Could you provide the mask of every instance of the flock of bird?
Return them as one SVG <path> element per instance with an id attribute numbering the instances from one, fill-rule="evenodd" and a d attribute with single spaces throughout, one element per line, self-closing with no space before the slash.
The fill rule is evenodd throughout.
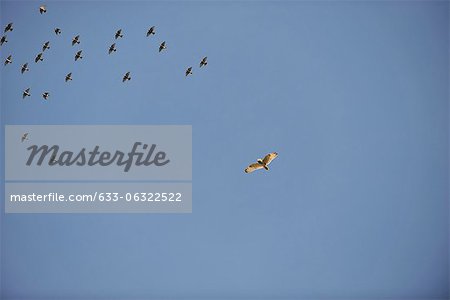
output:
<path id="1" fill-rule="evenodd" d="M 251 173 L 257 170 L 262 169 L 269 170 L 268 165 L 278 156 L 278 152 L 273 152 L 266 155 L 263 159 L 259 159 L 254 163 L 250 164 L 245 170 L 245 173 Z M 43 60 L 43 53 L 50 48 L 50 42 L 48 41 L 42 45 L 42 52 L 38 53 L 35 59 L 35 63 L 38 63 Z M 116 42 L 115 42 L 109 46 L 108 53 L 110 55 L 117 51 L 116 46 Z M 122 83 L 131 80 L 131 72 L 127 71 L 123 76 Z M 155 26 L 153 26 L 148 29 L 146 36 L 149 37 L 156 34 Z M 72 46 L 80 44 L 80 35 L 77 35 L 72 38 Z M 13 23 L 8 23 L 4 30 L 4 34 L 13 31 Z M 28 88 L 23 91 L 22 98 L 31 97 L 31 88 Z M 122 28 L 116 31 L 114 36 L 115 40 L 123 37 Z M 22 74 L 29 71 L 28 63 L 24 63 L 20 68 Z M 74 59 L 77 61 L 82 58 L 83 50 L 78 50 L 75 55 Z M 208 64 L 207 57 L 203 57 L 200 62 L 199 67 L 202 68 Z M 167 49 L 166 41 L 163 41 L 159 46 L 159 53 Z M 9 55 L 6 59 L 4 63 L 5 66 L 13 63 L 12 55 Z M 188 67 L 185 72 L 186 77 L 193 74 L 192 67 Z M 57 163 L 56 155 L 51 155 L 50 164 L 53 165 Z M 21 138 L 22 143 L 23 142 L 29 139 L 29 133 L 24 133 Z M 0 46 L 7 42 L 7 36 L 3 35 L 0 40 Z M 47 12 L 46 6 L 40 6 L 39 9 L 40 14 L 43 14 Z M 65 82 L 72 81 L 72 73 L 70 72 L 65 77 Z M 46 100 L 48 100 L 50 93 L 46 91 L 42 93 L 42 97 Z M 61 34 L 62 32 L 60 28 L 55 28 L 54 31 L 57 36 Z"/>
<path id="2" fill-rule="evenodd" d="M 34 60 L 36 64 L 44 60 L 44 52 L 50 48 L 50 41 L 46 41 L 42 47 L 42 51 L 37 54 Z M 4 30 L 4 34 L 0 39 L 0 46 L 8 42 L 6 33 L 13 31 L 13 22 L 6 25 Z M 80 35 L 77 35 L 72 38 L 71 46 L 80 45 Z M 147 30 L 146 36 L 149 37 L 156 34 L 156 29 L 154 25 Z M 22 93 L 22 98 L 31 97 L 31 88 L 27 87 Z M 115 42 L 109 46 L 108 53 L 110 55 L 117 51 L 116 42 Z M 74 60 L 77 61 L 83 58 L 83 50 L 79 50 L 75 53 Z M 122 83 L 131 80 L 131 72 L 127 71 L 122 78 Z M 13 58 L 11 54 L 4 60 L 4 66 L 6 66 L 13 63 Z M 28 62 L 22 65 L 20 69 L 22 74 L 29 71 L 29 66 Z M 123 37 L 122 28 L 116 31 L 114 36 L 115 40 Z M 162 41 L 159 46 L 159 53 L 167 49 L 166 41 Z M 206 66 L 208 63 L 206 56 L 201 59 L 200 64 L 199 63 L 200 68 Z M 193 74 L 192 68 L 190 65 L 185 71 L 185 75 L 186 77 Z M 47 90 L 42 93 L 43 100 L 49 100 L 50 94 Z M 46 5 L 39 6 L 39 13 L 43 14 L 47 12 Z M 69 72 L 65 77 L 65 82 L 72 81 L 72 72 Z M 57 36 L 61 35 L 62 31 L 58 26 L 54 31 Z"/>

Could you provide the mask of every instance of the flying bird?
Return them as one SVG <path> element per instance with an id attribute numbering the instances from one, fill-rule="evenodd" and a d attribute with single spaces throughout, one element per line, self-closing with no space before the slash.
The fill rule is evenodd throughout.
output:
<path id="1" fill-rule="evenodd" d="M 13 23 L 9 23 L 9 25 L 8 23 L 4 30 L 5 33 L 9 31 L 13 31 Z"/>
<path id="2" fill-rule="evenodd" d="M 35 63 L 38 63 L 39 61 L 43 61 L 43 53 L 42 52 L 38 54 L 35 59 Z"/>
<path id="3" fill-rule="evenodd" d="M 116 31 L 115 35 L 115 39 L 118 39 L 119 37 L 122 38 L 123 37 L 122 30 L 123 29 L 120 29 Z"/>
<path id="4" fill-rule="evenodd" d="M 21 70 L 22 75 L 24 72 L 29 71 L 28 64 L 29 63 L 24 63 L 26 64 L 22 65 Z"/>
<path id="5" fill-rule="evenodd" d="M 166 47 L 166 42 L 164 41 L 160 44 L 159 48 L 159 52 L 160 52 L 168 47 Z"/>
<path id="6" fill-rule="evenodd" d="M 130 72 L 127 72 L 123 77 L 123 82 L 128 81 L 126 80 L 131 80 Z"/>
<path id="7" fill-rule="evenodd" d="M 150 27 L 150 28 L 147 32 L 147 37 L 151 36 L 149 35 L 154 35 L 156 33 L 155 30 L 155 26 L 154 26 Z"/>
<path id="8" fill-rule="evenodd" d="M 207 57 L 205 57 L 201 60 L 200 65 L 200 67 L 205 66 L 208 64 L 207 59 Z"/>
<path id="9" fill-rule="evenodd" d="M 62 34 L 61 33 L 61 29 L 59 28 L 55 28 L 54 31 L 56 35 Z"/>
<path id="10" fill-rule="evenodd" d="M 75 61 L 79 60 L 77 59 L 82 59 L 83 58 L 82 55 L 82 50 L 81 50 L 77 52 L 75 56 Z"/>
<path id="11" fill-rule="evenodd" d="M 46 49 L 50 49 L 50 42 L 48 41 L 46 42 L 45 42 L 42 48 L 42 51 L 45 51 Z"/>
<path id="12" fill-rule="evenodd" d="M 49 92 L 44 92 L 42 95 L 42 96 L 45 100 L 49 100 L 48 99 L 50 95 Z"/>
<path id="13" fill-rule="evenodd" d="M 265 170 L 269 170 L 268 166 L 278 155 L 278 153 L 277 152 L 273 152 L 268 154 L 262 159 L 258 159 L 256 163 L 251 164 L 245 169 L 245 173 L 250 173 L 256 170 L 264 168 Z"/>
<path id="14" fill-rule="evenodd" d="M 79 42 L 80 36 L 78 35 L 76 36 L 72 39 L 72 46 L 74 46 L 76 44 L 80 44 L 80 40 Z"/>
<path id="15" fill-rule="evenodd" d="M 109 49 L 108 53 L 111 54 L 112 52 L 116 52 L 115 44 L 116 45 L 114 42 L 109 48 Z"/>
<path id="16" fill-rule="evenodd" d="M 28 88 L 24 90 L 23 93 L 23 99 L 26 97 L 30 97 L 31 96 L 30 92 L 30 88 Z"/>
<path id="17" fill-rule="evenodd" d="M 47 11 L 46 7 L 47 6 L 43 5 L 39 7 L 39 10 L 40 14 L 46 13 Z"/>
<path id="18" fill-rule="evenodd" d="M 67 74 L 65 78 L 65 82 L 71 81 L 72 79 L 71 75 L 72 77 L 72 73 L 71 72 Z"/>
<path id="19" fill-rule="evenodd" d="M 192 71 L 192 67 L 189 67 L 185 72 L 185 76 L 192 75 L 193 74 Z"/>
<path id="20" fill-rule="evenodd" d="M 24 133 L 21 138 L 21 142 L 25 142 L 23 141 L 28 140 L 28 137 L 29 133 Z"/>
<path id="21" fill-rule="evenodd" d="M 6 67 L 7 64 L 11 64 L 12 62 L 12 55 L 9 55 L 5 60 L 4 64 Z"/>
<path id="22" fill-rule="evenodd" d="M 8 42 L 7 39 L 7 37 L 6 36 L 2 36 L 0 40 L 0 45 L 4 45 L 3 44 Z"/>

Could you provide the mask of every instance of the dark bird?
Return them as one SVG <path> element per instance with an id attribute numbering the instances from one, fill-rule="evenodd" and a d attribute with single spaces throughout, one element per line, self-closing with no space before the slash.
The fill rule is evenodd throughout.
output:
<path id="1" fill-rule="evenodd" d="M 45 51 L 46 49 L 50 49 L 50 42 L 48 41 L 46 42 L 45 42 L 42 48 L 42 51 Z"/>
<path id="2" fill-rule="evenodd" d="M 244 170 L 246 174 L 247 173 L 250 173 L 256 170 L 264 168 L 265 170 L 269 170 L 268 166 L 271 162 L 273 160 L 278 156 L 278 153 L 277 152 L 273 152 L 268 154 L 262 159 L 258 159 L 257 162 L 250 165 Z"/>
<path id="3" fill-rule="evenodd" d="M 24 72 L 29 71 L 28 64 L 29 63 L 24 63 L 26 64 L 22 65 L 21 70 L 22 75 Z"/>
<path id="4" fill-rule="evenodd" d="M 185 76 L 192 75 L 193 74 L 192 71 L 192 67 L 189 67 L 185 72 Z"/>
<path id="5" fill-rule="evenodd" d="M 128 81 L 126 80 L 131 80 L 130 72 L 127 72 L 123 77 L 123 82 Z"/>
<path id="6" fill-rule="evenodd" d="M 21 142 L 25 142 L 23 141 L 28 140 L 28 137 L 29 133 L 24 133 L 21 137 Z"/>
<path id="7" fill-rule="evenodd" d="M 38 54 L 35 59 L 35 63 L 38 63 L 39 61 L 43 61 L 43 53 L 42 52 Z"/>
<path id="8" fill-rule="evenodd" d="M 2 36 L 0 40 L 0 45 L 4 45 L 3 44 L 8 42 L 7 39 L 7 37 L 6 36 Z"/>
<path id="9" fill-rule="evenodd" d="M 151 36 L 149 35 L 154 35 L 156 33 L 155 30 L 155 26 L 154 26 L 150 27 L 150 28 L 147 32 L 147 37 Z"/>
<path id="10" fill-rule="evenodd" d="M 28 88 L 24 90 L 23 93 L 23 99 L 26 97 L 30 97 L 31 96 L 30 92 L 30 88 Z"/>
<path id="11" fill-rule="evenodd" d="M 112 52 L 116 52 L 115 44 L 116 45 L 114 42 L 109 48 L 109 49 L 108 53 L 111 54 Z"/>
<path id="12" fill-rule="evenodd" d="M 67 74 L 65 78 L 65 82 L 71 81 L 72 79 L 71 75 L 72 77 L 72 73 L 71 72 Z"/>
<path id="13" fill-rule="evenodd" d="M 9 55 L 5 60 L 4 64 L 6 67 L 7 64 L 11 64 L 12 62 L 12 55 Z"/>
<path id="14" fill-rule="evenodd" d="M 119 29 L 115 34 L 115 39 L 118 39 L 119 37 L 122 38 L 123 37 L 122 30 L 123 29 Z"/>
<path id="15" fill-rule="evenodd" d="M 205 66 L 208 64 L 207 59 L 207 57 L 205 57 L 201 60 L 200 65 L 200 67 Z"/>
<path id="16" fill-rule="evenodd" d="M 77 59 L 82 59 L 83 58 L 82 55 L 82 50 L 81 50 L 77 52 L 75 56 L 75 61 L 79 60 Z"/>
<path id="17" fill-rule="evenodd" d="M 48 100 L 49 96 L 50 96 L 49 93 L 50 92 L 44 92 L 42 95 L 42 98 L 43 96 L 44 100 Z"/>
<path id="18" fill-rule="evenodd" d="M 160 44 L 159 48 L 159 52 L 160 52 L 168 47 L 166 47 L 166 42 L 164 41 Z"/>
<path id="19" fill-rule="evenodd" d="M 80 44 L 80 40 L 79 42 L 80 36 L 78 35 L 76 36 L 72 39 L 72 46 L 74 46 L 76 44 Z"/>
<path id="20" fill-rule="evenodd" d="M 46 13 L 47 11 L 46 7 L 47 6 L 43 5 L 39 7 L 39 10 L 40 14 Z"/>
<path id="21" fill-rule="evenodd" d="M 9 31 L 13 31 L 13 23 L 9 23 L 9 25 L 8 23 L 4 30 L 5 33 Z"/>
<path id="22" fill-rule="evenodd" d="M 62 34 L 61 33 L 61 29 L 59 28 L 55 28 L 54 31 L 56 35 Z"/>

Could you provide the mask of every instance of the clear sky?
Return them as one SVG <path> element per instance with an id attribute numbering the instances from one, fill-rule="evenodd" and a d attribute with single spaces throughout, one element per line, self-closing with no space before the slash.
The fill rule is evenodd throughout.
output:
<path id="1" fill-rule="evenodd" d="M 1 299 L 34 299 L 215 298 L 331 298 L 447 299 L 449 295 L 448 202 L 448 136 L 449 4 L 445 1 L 317 1 L 183 1 L 45 2 L 49 11 L 41 16 L 37 9 L 42 2 L 1 1 L 1 28 L 14 21 L 14 31 L 7 34 L 9 42 L 0 48 L 1 62 L 12 53 L 13 64 L 1 67 L 1 124 L 191 124 L 193 129 L 193 214 L 5 214 L 1 204 Z M 243 173 L 245 166 L 272 150 L 280 153 L 268 172 Z M 110 56 L 106 53 L 119 27 L 125 36 L 117 42 L 117 52 Z M 42 62 L 35 64 L 34 59 L 47 39 L 52 43 Z M 30 71 L 23 75 L 18 71 L 23 62 L 30 62 Z M 22 90 L 31 86 L 32 97 L 22 101 Z M 155 24 L 157 35 L 146 38 L 146 29 Z M 76 50 L 83 49 L 83 61 L 73 62 Z M 208 67 L 197 68 L 201 57 L 208 56 Z M 71 37 L 80 34 L 81 45 L 71 46 Z M 124 72 L 131 71 L 132 81 L 121 83 Z M 158 54 L 158 44 L 165 39 L 168 49 Z M 39 94 L 49 90 L 51 99 L 45 103 Z M 184 70 L 193 65 L 193 75 L 185 79 Z M 63 76 L 72 71 L 73 81 L 66 84 Z M 61 27 L 61 36 L 54 35 L 53 28 Z M 3 146 L 0 158 L 4 167 Z"/>

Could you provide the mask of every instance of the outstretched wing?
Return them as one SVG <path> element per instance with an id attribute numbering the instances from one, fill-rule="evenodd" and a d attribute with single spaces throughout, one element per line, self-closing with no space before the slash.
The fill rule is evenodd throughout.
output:
<path id="1" fill-rule="evenodd" d="M 244 170 L 245 172 L 246 173 L 250 173 L 256 170 L 263 168 L 263 165 L 258 163 L 254 163 L 250 165 Z"/>
<path id="2" fill-rule="evenodd" d="M 265 165 L 269 165 L 273 159 L 274 160 L 278 155 L 278 153 L 277 152 L 273 152 L 268 154 L 264 157 L 263 162 Z"/>

